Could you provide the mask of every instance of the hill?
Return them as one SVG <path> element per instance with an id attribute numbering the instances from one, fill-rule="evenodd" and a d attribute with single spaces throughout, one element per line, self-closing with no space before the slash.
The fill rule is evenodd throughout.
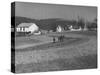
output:
<path id="1" fill-rule="evenodd" d="M 67 25 L 71 25 L 74 24 L 73 21 L 61 19 L 62 18 L 56 18 L 42 19 L 38 20 L 36 19 L 32 19 L 24 17 L 20 17 L 16 16 L 18 17 L 11 17 L 12 22 L 11 23 L 12 27 L 13 27 L 13 25 L 17 26 L 21 23 L 31 23 L 29 22 L 33 23 L 32 22 L 37 24 L 38 25 L 40 29 L 47 30 L 51 30 L 55 31 L 56 27 L 59 25 L 63 27 L 67 27 Z M 14 22 L 15 19 L 15 24 Z"/>
<path id="2" fill-rule="evenodd" d="M 17 17 L 11 17 L 11 24 L 13 28 L 13 25 L 17 26 L 21 23 L 27 23 L 34 22 L 34 24 L 37 20 L 36 19 L 32 19 L 24 17 L 20 17 L 16 16 Z M 14 24 L 14 22 L 15 22 L 15 23 Z"/>

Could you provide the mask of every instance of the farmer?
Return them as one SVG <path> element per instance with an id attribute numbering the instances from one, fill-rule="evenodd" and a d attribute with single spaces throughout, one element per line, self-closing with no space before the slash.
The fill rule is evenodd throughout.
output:
<path id="1" fill-rule="evenodd" d="M 54 36 L 53 38 L 53 42 L 54 44 L 56 40 Z"/>
<path id="2" fill-rule="evenodd" d="M 59 36 L 58 39 L 59 42 L 61 42 L 61 36 Z"/>
<path id="3" fill-rule="evenodd" d="M 62 42 L 64 39 L 64 35 L 61 36 Z"/>

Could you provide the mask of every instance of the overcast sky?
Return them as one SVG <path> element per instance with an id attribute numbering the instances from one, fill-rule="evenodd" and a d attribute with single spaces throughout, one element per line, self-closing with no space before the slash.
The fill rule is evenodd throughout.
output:
<path id="1" fill-rule="evenodd" d="M 78 16 L 82 17 L 86 20 L 91 21 L 97 17 L 97 8 L 92 6 L 93 7 L 85 6 L 73 6 L 69 5 L 71 6 L 67 5 L 61 5 L 47 4 L 32 3 L 29 3 L 25 2 L 27 3 L 23 2 L 16 2 L 16 16 L 26 17 L 36 19 L 41 19 L 54 18 L 58 18 L 69 19 L 67 20 L 73 19 L 77 20 Z"/>

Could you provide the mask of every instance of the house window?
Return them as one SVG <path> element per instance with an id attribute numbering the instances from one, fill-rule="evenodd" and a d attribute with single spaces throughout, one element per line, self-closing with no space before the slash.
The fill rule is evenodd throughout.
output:
<path id="1" fill-rule="evenodd" d="M 25 27 L 23 27 L 23 32 L 25 32 Z"/>

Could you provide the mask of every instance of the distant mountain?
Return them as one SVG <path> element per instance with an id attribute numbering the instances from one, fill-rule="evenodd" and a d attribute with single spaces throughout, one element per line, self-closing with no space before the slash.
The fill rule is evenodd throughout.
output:
<path id="1" fill-rule="evenodd" d="M 37 24 L 41 29 L 46 30 L 51 30 L 55 31 L 55 30 L 57 27 L 59 25 L 63 27 L 67 27 L 67 25 L 70 25 L 74 23 L 71 21 L 58 18 L 53 18 L 51 19 L 42 19 L 37 22 Z"/>
<path id="2" fill-rule="evenodd" d="M 29 22 L 33 23 L 32 22 L 36 23 L 37 20 L 36 19 L 32 19 L 24 17 L 20 17 L 16 16 L 17 17 L 11 17 L 11 23 L 12 27 L 14 25 L 16 26 L 20 24 L 21 23 L 31 23 Z M 14 22 L 15 22 L 16 23 L 14 23 Z"/>
<path id="3" fill-rule="evenodd" d="M 20 17 L 16 16 L 18 17 L 11 17 L 12 23 L 11 21 L 12 28 L 14 24 L 15 25 L 17 26 L 21 23 L 31 23 L 29 22 L 33 23 L 32 22 L 37 24 L 38 25 L 40 29 L 47 30 L 51 30 L 55 31 L 56 27 L 59 25 L 63 27 L 67 27 L 65 26 L 73 24 L 73 21 L 61 19 L 62 18 L 57 18 L 43 19 L 38 20 L 36 19 L 32 19 L 24 17 Z M 14 22 L 15 19 L 15 24 Z"/>

